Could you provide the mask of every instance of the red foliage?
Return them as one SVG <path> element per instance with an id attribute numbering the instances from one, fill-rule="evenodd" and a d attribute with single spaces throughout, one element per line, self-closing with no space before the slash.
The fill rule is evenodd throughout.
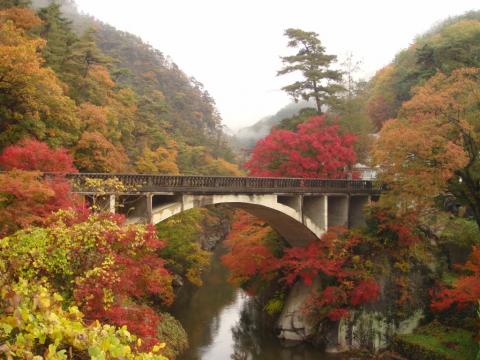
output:
<path id="1" fill-rule="evenodd" d="M 0 237 L 7 235 L 19 229 L 27 227 L 31 225 L 39 225 L 43 224 L 51 213 L 60 209 L 71 207 L 74 203 L 74 199 L 70 193 L 69 184 L 65 181 L 57 179 L 46 180 L 41 178 L 39 172 L 31 171 L 14 170 L 0 174 Z"/>
<path id="2" fill-rule="evenodd" d="M 153 225 L 149 225 L 145 228 L 125 225 L 125 218 L 114 214 L 103 213 L 94 215 L 94 222 L 98 228 L 94 233 L 95 246 L 94 255 L 91 250 L 85 258 L 84 268 L 78 270 L 81 275 L 75 279 L 74 297 L 84 314 L 87 321 L 97 320 L 120 326 L 127 325 L 130 332 L 142 338 L 142 350 L 148 350 L 159 341 L 156 336 L 160 319 L 154 310 L 143 303 L 153 295 L 165 305 L 171 305 L 174 296 L 171 275 L 164 265 L 164 260 L 158 255 L 158 251 L 164 247 L 164 241 L 158 239 Z M 59 221 L 70 227 L 79 224 L 92 221 L 86 209 L 79 212 L 71 212 L 56 214 L 49 219 L 48 226 L 57 227 Z"/>
<path id="3" fill-rule="evenodd" d="M 417 214 L 413 210 L 407 213 L 400 215 L 391 213 L 391 211 L 386 210 L 376 207 L 371 207 L 373 224 L 376 228 L 377 234 L 379 238 L 391 241 L 400 245 L 408 247 L 419 242 L 420 238 L 415 232 L 418 223 L 417 218 Z"/>
<path id="4" fill-rule="evenodd" d="M 0 156 L 0 166 L 5 170 L 19 169 L 22 170 L 35 170 L 43 172 L 54 172 L 65 173 L 78 172 L 73 163 L 73 159 L 65 149 L 52 149 L 45 143 L 30 139 L 26 139 L 17 144 L 5 148 Z"/>
<path id="5" fill-rule="evenodd" d="M 338 321 L 343 318 L 347 318 L 349 316 L 350 312 L 348 309 L 342 308 L 335 308 L 331 310 L 330 310 L 328 314 L 327 315 L 328 318 L 333 321 Z"/>
<path id="6" fill-rule="evenodd" d="M 103 320 L 118 326 L 127 326 L 129 331 L 142 339 L 142 343 L 138 350 L 145 351 L 149 351 L 152 347 L 160 342 L 157 336 L 157 331 L 161 318 L 153 309 L 147 306 L 143 306 L 132 303 L 133 304 L 117 305 L 112 306 L 105 311 Z"/>
<path id="7" fill-rule="evenodd" d="M 249 214 L 243 211 L 238 211 L 235 216 L 235 220 L 229 233 L 226 242 L 231 251 L 222 257 L 222 261 L 229 269 L 231 273 L 230 280 L 235 283 L 242 285 L 255 278 L 268 281 L 272 280 L 275 276 L 278 268 L 278 262 L 271 250 L 263 243 L 263 239 L 271 230 L 261 221 Z M 247 290 L 253 294 L 255 291 L 255 284 L 250 283 Z"/>
<path id="8" fill-rule="evenodd" d="M 351 249 L 357 244 L 358 240 L 355 236 L 348 237 L 345 241 L 342 237 L 346 232 L 340 228 L 333 228 L 323 236 L 319 241 L 310 243 L 307 247 L 296 247 L 285 250 L 285 254 L 280 261 L 280 266 L 284 269 L 285 275 L 284 280 L 289 284 L 294 283 L 299 277 L 307 284 L 311 284 L 313 279 L 319 274 L 322 274 L 342 279 L 349 276 L 349 272 L 344 266 L 349 259 L 351 253 Z"/>
<path id="9" fill-rule="evenodd" d="M 76 200 L 71 194 L 69 182 L 60 174 L 68 172 L 76 172 L 72 159 L 64 149 L 55 150 L 50 148 L 44 143 L 33 140 L 25 140 L 16 145 L 7 147 L 0 155 L 0 166 L 7 172 L 0 175 L 0 237 L 29 225 L 39 225 L 45 222 L 48 216 L 55 211 L 73 206 Z M 59 174 L 45 178 L 41 177 L 39 171 L 58 172 Z"/>
<path id="10" fill-rule="evenodd" d="M 263 281 L 271 281 L 277 277 L 285 284 L 290 286 L 297 281 L 301 280 L 308 285 L 313 284 L 313 279 L 318 279 L 320 283 L 315 283 L 323 288 L 320 292 L 315 293 L 306 306 L 307 312 L 316 312 L 333 320 L 337 320 L 348 315 L 350 307 L 374 301 L 379 298 L 380 292 L 379 286 L 369 274 L 368 270 L 362 264 L 361 258 L 354 255 L 355 247 L 363 241 L 358 235 L 347 233 L 343 228 L 332 229 L 320 239 L 304 247 L 284 248 L 282 254 L 275 255 L 265 243 L 265 235 L 269 230 L 263 223 L 244 213 L 240 213 L 233 225 L 226 244 L 230 247 L 230 252 L 221 259 L 231 272 L 231 278 L 236 282 L 247 286 L 250 291 Z"/>
<path id="11" fill-rule="evenodd" d="M 436 311 L 440 311 L 445 310 L 456 304 L 459 308 L 463 308 L 469 305 L 477 304 L 477 302 L 480 298 L 480 246 L 474 246 L 469 259 L 464 265 L 457 267 L 461 270 L 465 272 L 465 274 L 456 280 L 451 287 L 442 287 L 438 293 L 434 294 L 434 298 L 431 304 L 431 308 Z"/>
<path id="12" fill-rule="evenodd" d="M 354 288 L 351 294 L 351 299 L 350 301 L 353 306 L 358 305 L 364 303 L 374 302 L 379 297 L 380 293 L 380 287 L 372 278 L 368 278 L 368 279 L 360 281 L 358 285 Z"/>
<path id="13" fill-rule="evenodd" d="M 355 163 L 356 157 L 353 147 L 355 136 L 351 134 L 340 135 L 338 125 L 326 125 L 324 116 L 315 116 L 298 126 L 297 132 L 285 130 L 273 130 L 271 134 L 259 141 L 253 150 L 251 158 L 245 165 L 252 175 L 257 176 L 321 178 L 341 178 L 345 176 L 344 168 Z"/>

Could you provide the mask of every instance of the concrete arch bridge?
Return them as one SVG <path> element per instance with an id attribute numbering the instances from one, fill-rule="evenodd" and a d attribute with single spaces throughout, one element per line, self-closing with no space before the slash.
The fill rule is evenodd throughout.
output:
<path id="1" fill-rule="evenodd" d="M 90 199 L 95 198 L 101 206 L 113 212 L 118 211 L 127 215 L 128 223 L 158 223 L 186 210 L 210 205 L 227 204 L 233 207 L 243 209 L 268 223 L 286 239 L 293 246 L 302 246 L 319 237 L 331 226 L 353 227 L 364 223 L 363 207 L 380 196 L 380 188 L 371 180 L 340 180 L 284 178 L 199 176 L 181 176 L 159 175 L 79 173 L 66 175 L 74 183 L 74 191 Z M 94 187 L 91 181 L 114 179 L 122 185 L 119 190 Z"/>

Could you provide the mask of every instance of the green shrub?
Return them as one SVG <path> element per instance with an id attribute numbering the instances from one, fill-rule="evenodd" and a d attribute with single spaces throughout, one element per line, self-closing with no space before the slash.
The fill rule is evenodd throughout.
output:
<path id="1" fill-rule="evenodd" d="M 157 235 L 166 242 L 166 246 L 162 249 L 160 254 L 166 261 L 166 267 L 172 271 L 187 278 L 192 283 L 198 286 L 202 285 L 201 275 L 204 269 L 209 265 L 210 253 L 202 249 L 198 240 L 202 230 L 201 224 L 206 215 L 207 209 L 193 209 L 170 218 L 157 225 Z"/>
<path id="2" fill-rule="evenodd" d="M 165 348 L 161 351 L 169 358 L 176 358 L 180 354 L 184 352 L 189 347 L 188 341 L 188 337 L 180 322 L 171 315 L 167 313 L 161 313 L 161 320 L 160 324 L 158 328 L 158 337 L 162 342 L 167 344 Z"/>

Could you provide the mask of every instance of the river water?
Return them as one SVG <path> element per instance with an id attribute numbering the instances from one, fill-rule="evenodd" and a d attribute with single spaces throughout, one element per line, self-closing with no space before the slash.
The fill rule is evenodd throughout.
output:
<path id="1" fill-rule="evenodd" d="M 228 271 L 220 261 L 220 256 L 225 252 L 225 248 L 220 244 L 214 252 L 211 266 L 204 277 L 204 285 L 197 289 L 184 286 L 179 293 L 171 313 L 182 323 L 189 336 L 190 349 L 177 360 L 323 360 L 340 360 L 344 358 L 339 355 L 328 354 L 308 346 L 282 347 L 280 343 L 264 325 L 260 318 L 261 314 L 257 309 L 253 300 L 243 293 L 241 289 L 236 288 L 227 282 Z"/>

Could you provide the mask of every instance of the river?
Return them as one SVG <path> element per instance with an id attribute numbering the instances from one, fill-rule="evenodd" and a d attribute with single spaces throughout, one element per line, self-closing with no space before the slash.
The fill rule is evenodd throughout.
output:
<path id="1" fill-rule="evenodd" d="M 176 360 L 326 360 L 340 360 L 344 358 L 339 355 L 328 354 L 306 345 L 287 348 L 282 346 L 266 327 L 262 326 L 261 315 L 254 303 L 241 289 L 236 288 L 227 282 L 228 271 L 223 265 L 220 260 L 221 255 L 226 251 L 221 243 L 213 253 L 211 266 L 204 276 L 204 285 L 197 289 L 186 286 L 181 289 L 172 310 L 173 315 L 181 322 L 189 336 L 190 349 Z"/>

